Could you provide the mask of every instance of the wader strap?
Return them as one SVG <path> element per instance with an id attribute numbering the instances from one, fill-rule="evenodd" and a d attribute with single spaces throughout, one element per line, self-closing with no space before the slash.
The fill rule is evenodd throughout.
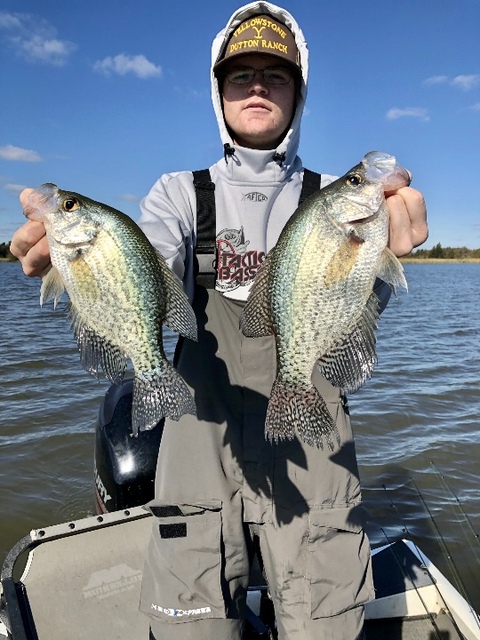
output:
<path id="1" fill-rule="evenodd" d="M 193 171 L 193 180 L 195 189 L 197 205 L 197 221 L 195 257 L 194 271 L 196 283 L 201 286 L 212 289 L 215 287 L 216 271 L 215 267 L 216 253 L 216 225 L 215 186 L 211 179 L 209 168 L 201 170 Z"/>
<path id="2" fill-rule="evenodd" d="M 197 204 L 197 232 L 194 269 L 196 284 L 211 289 L 215 288 L 216 272 L 216 218 L 215 195 L 215 186 L 211 179 L 209 168 L 192 172 Z M 322 175 L 305 168 L 303 175 L 302 187 L 298 205 L 303 203 L 307 198 L 320 189 Z"/>
<path id="3" fill-rule="evenodd" d="M 302 188 L 299 200 L 299 205 L 303 203 L 307 198 L 320 189 L 321 181 L 321 174 L 315 172 L 305 168 L 303 176 Z"/>

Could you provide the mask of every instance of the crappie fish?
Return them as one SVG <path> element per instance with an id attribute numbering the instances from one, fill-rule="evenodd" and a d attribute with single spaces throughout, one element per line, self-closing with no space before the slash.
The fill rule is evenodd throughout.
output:
<path id="1" fill-rule="evenodd" d="M 266 435 L 272 440 L 295 437 L 295 430 L 301 439 L 309 445 L 323 448 L 324 440 L 333 451 L 335 438 L 339 443 L 335 422 L 319 392 L 312 382 L 312 373 L 315 366 L 330 383 L 346 392 L 354 392 L 369 378 L 376 363 L 376 331 L 379 314 L 379 301 L 373 290 L 376 277 L 390 284 L 393 290 L 400 286 L 407 287 L 402 265 L 388 248 L 389 217 L 383 191 L 409 185 L 410 175 L 396 161 L 395 157 L 379 152 L 371 152 L 345 175 L 312 196 L 301 205 L 289 220 L 256 276 L 240 322 L 241 329 L 247 337 L 274 335 L 277 353 L 277 374 L 269 399 L 266 418 Z"/>
<path id="2" fill-rule="evenodd" d="M 24 212 L 27 218 L 44 222 L 51 254 L 52 267 L 41 283 L 40 305 L 53 299 L 55 307 L 65 289 L 68 294 L 72 328 L 78 344 L 81 362 L 85 369 L 96 376 L 101 369 L 112 383 L 120 384 L 123 380 L 127 359 L 131 360 L 134 370 L 132 417 L 132 431 L 135 436 L 139 431 L 153 428 L 164 415 L 177 420 L 185 413 L 196 413 L 195 403 L 187 386 L 165 356 L 162 337 L 162 324 L 184 336 L 196 340 L 196 318 L 179 280 L 133 220 L 121 212 L 76 193 L 64 191 L 50 183 L 23 193 Z"/>

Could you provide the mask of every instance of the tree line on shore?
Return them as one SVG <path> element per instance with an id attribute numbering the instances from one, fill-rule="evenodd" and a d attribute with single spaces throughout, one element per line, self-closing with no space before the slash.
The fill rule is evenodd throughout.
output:
<path id="1" fill-rule="evenodd" d="M 480 259 L 480 249 L 469 249 L 465 247 L 456 248 L 448 247 L 442 247 L 440 243 L 438 243 L 431 249 L 419 249 L 411 253 L 408 257 L 419 259 L 457 259 L 461 260 L 468 259 Z M 9 250 L 9 243 L 0 243 L 0 259 L 11 261 L 17 260 Z"/>
<path id="2" fill-rule="evenodd" d="M 0 259 L 11 261 L 15 261 L 17 259 L 11 253 L 9 249 L 10 243 L 7 243 L 3 242 L 5 243 L 0 243 Z"/>
<path id="3" fill-rule="evenodd" d="M 11 253 L 9 249 L 10 243 L 5 243 L 5 242 L 0 244 L 0 259 L 12 261 L 14 261 L 17 259 Z"/>
<path id="4" fill-rule="evenodd" d="M 476 249 L 469 249 L 466 247 L 453 248 L 455 247 L 442 247 L 441 243 L 437 243 L 432 249 L 418 249 L 407 256 L 418 259 L 456 259 L 460 260 L 469 259 L 480 259 L 480 248 Z"/>

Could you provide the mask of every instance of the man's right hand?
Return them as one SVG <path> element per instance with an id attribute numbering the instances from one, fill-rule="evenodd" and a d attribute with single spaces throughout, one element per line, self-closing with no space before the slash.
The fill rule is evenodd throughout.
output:
<path id="1" fill-rule="evenodd" d="M 42 277 L 46 275 L 51 268 L 50 255 L 50 251 L 43 223 L 35 221 L 29 221 L 17 230 L 13 236 L 10 247 L 11 253 L 20 260 L 24 273 L 28 276 L 35 276 Z"/>

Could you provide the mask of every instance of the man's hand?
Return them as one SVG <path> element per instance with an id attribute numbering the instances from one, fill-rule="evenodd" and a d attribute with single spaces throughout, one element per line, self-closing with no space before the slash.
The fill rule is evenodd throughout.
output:
<path id="1" fill-rule="evenodd" d="M 13 236 L 10 247 L 10 252 L 20 260 L 24 273 L 28 276 L 37 276 L 42 277 L 46 275 L 51 267 L 49 246 L 47 241 L 45 227 L 41 222 L 29 221 L 17 230 Z"/>
<path id="2" fill-rule="evenodd" d="M 410 187 L 403 187 L 394 192 L 390 192 L 385 194 L 390 217 L 389 241 L 388 245 L 395 255 L 399 257 L 404 256 L 410 253 L 412 249 L 422 244 L 428 237 L 427 213 L 425 201 L 422 194 L 418 191 Z"/>

